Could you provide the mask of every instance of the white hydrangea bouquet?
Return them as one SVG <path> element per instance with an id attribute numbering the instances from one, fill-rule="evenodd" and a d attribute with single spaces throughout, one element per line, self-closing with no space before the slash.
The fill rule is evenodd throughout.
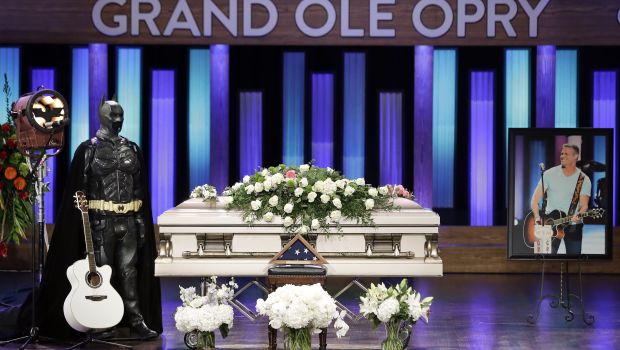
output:
<path id="1" fill-rule="evenodd" d="M 385 325 L 387 336 L 383 343 L 383 350 L 402 350 L 406 344 L 402 341 L 405 340 L 398 336 L 401 329 L 401 323 L 404 322 L 403 329 L 408 326 L 415 324 L 421 317 L 426 323 L 430 314 L 430 307 L 434 297 L 427 297 L 421 300 L 420 294 L 408 286 L 407 279 L 403 279 L 400 284 L 387 288 L 383 283 L 376 285 L 372 284 L 365 295 L 360 297 L 361 302 L 360 307 L 360 311 L 365 317 L 371 321 L 373 326 L 375 327 L 382 323 Z M 408 338 L 410 334 L 405 334 L 404 338 Z"/>
<path id="2" fill-rule="evenodd" d="M 203 198 L 203 201 L 215 201 L 217 198 L 217 191 L 215 187 L 207 184 L 199 186 L 198 186 L 194 188 L 190 195 L 190 198 Z"/>
<path id="3" fill-rule="evenodd" d="M 252 175 L 245 176 L 243 180 L 224 190 L 221 200 L 230 209 L 242 210 L 243 219 L 250 224 L 256 221 L 272 222 L 279 217 L 285 230 L 290 233 L 329 232 L 330 224 L 340 231 L 340 222 L 344 219 L 353 220 L 364 225 L 373 225 L 372 211 L 380 209 L 387 210 L 393 209 L 393 198 L 389 191 L 388 186 L 376 187 L 366 184 L 364 178 L 352 179 L 345 178 L 333 169 L 317 167 L 311 164 L 305 164 L 298 167 L 289 167 L 282 164 L 274 167 L 264 168 Z"/>
<path id="4" fill-rule="evenodd" d="M 217 285 L 217 277 L 212 276 L 206 285 L 204 295 L 197 295 L 195 287 L 184 288 L 180 286 L 180 298 L 183 304 L 178 307 L 174 316 L 176 324 L 176 328 L 180 331 L 186 333 L 186 343 L 189 347 L 188 336 L 195 336 L 197 339 L 189 341 L 193 345 L 200 349 L 213 349 L 215 341 L 214 330 L 219 329 L 223 338 L 227 337 L 229 331 L 233 326 L 234 313 L 232 308 L 229 304 L 233 297 L 234 291 L 238 287 L 233 278 L 228 284 Z"/>
<path id="5" fill-rule="evenodd" d="M 320 333 L 322 329 L 327 328 L 333 319 L 338 339 L 346 334 L 349 327 L 343 320 L 344 312 L 338 313 L 334 299 L 318 283 L 313 285 L 285 285 L 278 288 L 268 296 L 266 300 L 258 299 L 256 305 L 256 309 L 260 315 L 265 315 L 269 317 L 269 325 L 275 329 L 283 328 L 288 349 L 303 350 L 311 350 L 310 333 Z"/>

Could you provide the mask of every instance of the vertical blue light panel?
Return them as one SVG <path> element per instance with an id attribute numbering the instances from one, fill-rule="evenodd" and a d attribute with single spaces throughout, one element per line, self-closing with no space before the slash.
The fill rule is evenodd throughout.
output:
<path id="1" fill-rule="evenodd" d="M 72 158 L 79 144 L 90 138 L 89 131 L 89 57 L 88 48 L 74 48 L 72 51 L 72 86 L 70 118 L 70 147 L 70 156 Z"/>
<path id="2" fill-rule="evenodd" d="M 344 53 L 344 60 L 343 123 L 343 174 L 349 178 L 355 178 L 364 177 L 365 159 L 365 93 L 366 83 L 365 79 L 366 63 L 366 57 L 365 53 Z"/>
<path id="3" fill-rule="evenodd" d="M 211 149 L 210 160 L 213 166 L 210 167 L 210 179 L 211 183 L 220 193 L 229 183 L 229 86 L 229 45 L 213 45 L 210 50 L 211 98 Z"/>
<path id="4" fill-rule="evenodd" d="M 560 49 L 556 51 L 556 74 L 555 97 L 555 128 L 573 128 L 577 126 L 577 84 L 578 80 L 577 61 L 577 50 L 573 49 Z"/>
<path id="5" fill-rule="evenodd" d="M 556 72 L 555 68 L 556 58 L 556 48 L 552 45 L 539 45 L 537 49 L 536 89 L 536 127 L 541 128 L 550 128 L 555 126 L 555 92 Z"/>
<path id="6" fill-rule="evenodd" d="M 46 163 L 48 173 L 44 180 L 47 183 L 49 183 L 49 192 L 44 193 L 44 209 L 46 222 L 50 223 L 54 223 L 55 217 L 54 198 L 56 174 L 56 158 L 51 156 Z M 55 89 L 55 69 L 51 68 L 33 68 L 31 71 L 31 82 L 30 91 L 36 91 L 41 85 L 47 89 Z"/>
<path id="7" fill-rule="evenodd" d="M 316 73 L 312 75 L 312 133 L 311 137 L 312 157 L 316 162 L 315 164 L 320 167 L 334 167 L 334 75 L 326 73 Z"/>
<path id="8" fill-rule="evenodd" d="M 530 67 L 530 54 L 529 49 L 506 49 L 505 54 L 505 99 L 506 103 L 505 110 L 506 121 L 505 138 L 504 142 L 506 159 L 505 165 L 507 164 L 508 152 L 508 128 L 526 128 L 530 127 L 531 90 Z"/>
<path id="9" fill-rule="evenodd" d="M 6 72 L 9 85 L 11 89 L 12 93 L 9 97 L 10 102 L 16 100 L 20 95 L 20 49 L 15 47 L 0 47 L 0 85 L 4 86 L 4 75 Z M 4 100 L 4 95 L 1 96 Z M 3 106 L 4 111 L 5 106 Z M 4 122 L 3 118 L 2 122 Z"/>
<path id="10" fill-rule="evenodd" d="M 288 165 L 298 165 L 304 163 L 304 113 L 305 57 L 304 53 L 292 52 L 284 52 L 283 79 L 283 162 Z"/>
<path id="11" fill-rule="evenodd" d="M 454 169 L 456 110 L 456 49 L 435 49 L 433 63 L 433 171 L 433 207 L 448 208 L 453 207 L 454 185 Z"/>
<path id="12" fill-rule="evenodd" d="M 413 117 L 414 121 L 413 136 L 416 145 L 413 149 L 413 192 L 416 197 L 416 201 L 425 207 L 432 208 L 433 191 L 433 142 L 432 138 L 433 122 L 433 56 L 434 47 L 427 45 L 416 45 L 414 51 L 414 106 Z"/>
<path id="13" fill-rule="evenodd" d="M 124 112 L 124 119 L 123 128 L 121 134 L 130 140 L 141 146 L 141 121 L 142 111 L 141 107 L 142 95 L 141 85 L 142 81 L 141 76 L 141 57 L 142 49 L 138 48 L 121 48 L 117 48 L 117 89 L 116 87 L 117 101 L 122 105 Z"/>
<path id="14" fill-rule="evenodd" d="M 98 113 L 101 97 L 110 98 L 107 96 L 108 80 L 108 55 L 107 44 L 89 44 L 89 112 L 89 135 L 94 136 L 100 125 L 98 117 Z"/>
<path id="15" fill-rule="evenodd" d="M 614 157 L 613 171 L 614 175 L 613 192 L 613 226 L 617 225 L 616 211 L 618 184 L 618 156 L 616 153 L 618 143 L 618 131 L 617 118 L 618 114 L 617 95 L 617 71 L 595 71 L 593 78 L 593 127 L 598 128 L 614 128 L 614 138 L 613 149 Z"/>
<path id="16" fill-rule="evenodd" d="M 472 71 L 470 77 L 471 81 L 470 112 L 470 210 L 470 226 L 489 226 L 493 224 L 494 207 L 493 203 L 494 191 L 494 178 L 493 174 L 494 168 L 494 73 L 487 71 Z"/>
<path id="17" fill-rule="evenodd" d="M 171 70 L 152 70 L 151 75 L 152 79 L 151 94 L 151 121 L 150 136 L 151 140 L 150 161 L 152 212 L 154 219 L 166 210 L 174 206 L 175 168 L 175 89 L 175 72 Z"/>
<path id="18" fill-rule="evenodd" d="M 240 113 L 239 118 L 239 176 L 240 180 L 243 176 L 252 174 L 262 165 L 262 92 L 241 92 L 239 98 L 240 104 L 239 109 Z"/>
<path id="19" fill-rule="evenodd" d="M 211 109 L 210 58 L 210 50 L 206 49 L 190 49 L 189 64 L 189 112 L 188 135 L 189 167 L 190 187 L 187 193 L 197 186 L 209 183 L 210 179 L 210 155 L 211 149 L 210 145 L 211 137 L 210 133 Z"/>
<path id="20" fill-rule="evenodd" d="M 379 103 L 380 107 L 379 111 L 380 137 L 380 185 L 393 184 L 402 184 L 403 165 L 402 124 L 402 93 L 384 92 L 379 93 Z"/>

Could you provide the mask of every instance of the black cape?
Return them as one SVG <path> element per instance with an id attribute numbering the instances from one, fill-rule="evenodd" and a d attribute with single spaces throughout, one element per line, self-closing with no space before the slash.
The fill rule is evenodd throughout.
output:
<path id="1" fill-rule="evenodd" d="M 49 249 L 45 263 L 40 291 L 37 303 L 37 319 L 41 334 L 55 338 L 64 339 L 76 338 L 82 336 L 69 326 L 65 319 L 63 311 L 63 303 L 71 289 L 66 273 L 67 268 L 76 261 L 85 257 L 85 244 L 81 213 L 74 205 L 73 196 L 77 190 L 82 190 L 83 176 L 86 150 L 92 142 L 88 140 L 78 146 L 73 158 L 68 176 Z M 160 283 L 158 278 L 154 277 L 154 261 L 157 256 L 150 200 L 148 189 L 147 171 L 143 157 L 139 150 L 138 154 L 141 166 L 142 183 L 145 188 L 142 209 L 146 232 L 146 240 L 143 247 L 138 252 L 138 260 L 136 265 L 138 274 L 138 291 L 140 310 L 148 327 L 158 333 L 162 334 L 162 321 Z"/>

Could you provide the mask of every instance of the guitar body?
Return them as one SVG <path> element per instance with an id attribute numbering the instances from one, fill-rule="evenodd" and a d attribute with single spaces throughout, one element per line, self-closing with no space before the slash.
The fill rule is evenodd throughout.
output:
<path id="1" fill-rule="evenodd" d="M 118 293 L 110 284 L 110 279 L 112 271 L 110 266 L 106 265 L 97 268 L 94 273 L 90 272 L 88 259 L 84 259 L 77 261 L 67 269 L 67 277 L 71 285 L 71 290 L 64 303 L 63 308 L 65 317 L 69 325 L 74 329 L 80 332 L 96 332 L 110 328 L 118 324 L 122 319 L 124 312 L 124 307 L 122 299 Z"/>
<path id="2" fill-rule="evenodd" d="M 554 237 L 558 235 L 563 236 L 565 224 L 560 224 L 554 225 L 554 221 L 558 221 L 559 219 L 566 218 L 566 213 L 558 210 L 555 210 L 545 216 L 544 225 L 551 225 L 553 232 Z M 533 212 L 530 211 L 527 215 L 524 221 L 523 232 L 524 230 L 524 238 L 528 245 L 533 245 L 536 239 L 535 234 L 535 221 L 534 217 Z"/>

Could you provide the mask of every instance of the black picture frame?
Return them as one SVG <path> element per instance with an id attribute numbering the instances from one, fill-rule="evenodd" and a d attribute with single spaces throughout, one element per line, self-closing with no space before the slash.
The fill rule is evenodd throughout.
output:
<path id="1" fill-rule="evenodd" d="M 512 260 L 523 260 L 546 259 L 569 260 L 612 259 L 612 223 L 614 210 L 613 205 L 613 182 L 614 176 L 613 129 L 607 128 L 509 128 L 508 166 L 509 172 L 507 231 L 507 257 Z M 532 195 L 541 177 L 541 166 L 547 170 L 560 165 L 559 155 L 564 143 L 576 144 L 580 149 L 580 156 L 577 166 L 591 181 L 591 193 L 588 209 L 590 216 L 583 219 L 583 234 L 581 244 L 581 254 L 566 254 L 565 242 L 562 239 L 557 253 L 534 253 L 534 245 L 537 238 L 532 238 L 530 220 L 527 214 L 531 211 L 530 206 Z M 553 178 L 550 171 L 547 176 Z M 571 188 L 570 195 L 575 191 Z"/>

